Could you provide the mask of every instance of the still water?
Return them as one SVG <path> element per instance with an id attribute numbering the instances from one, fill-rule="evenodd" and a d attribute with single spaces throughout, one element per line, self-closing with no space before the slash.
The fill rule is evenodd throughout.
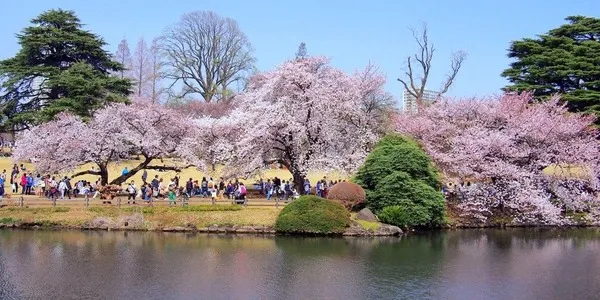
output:
<path id="1" fill-rule="evenodd" d="M 193 234 L 130 232 L 38 231 L 0 230 L 0 299 L 389 299 L 600 299 L 600 229 L 574 229 L 570 230 L 472 230 L 432 233 L 399 238 L 317 238 L 197 235 Z"/>

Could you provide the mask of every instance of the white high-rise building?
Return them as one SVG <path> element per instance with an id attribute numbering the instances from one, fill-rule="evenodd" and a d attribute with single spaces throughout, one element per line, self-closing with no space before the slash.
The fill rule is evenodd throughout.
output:
<path id="1" fill-rule="evenodd" d="M 416 98 L 412 95 L 406 90 L 403 91 L 403 111 L 416 112 L 418 108 Z M 435 91 L 428 90 L 424 90 L 422 100 L 424 105 L 431 104 L 437 100 L 439 96 L 439 92 Z"/>

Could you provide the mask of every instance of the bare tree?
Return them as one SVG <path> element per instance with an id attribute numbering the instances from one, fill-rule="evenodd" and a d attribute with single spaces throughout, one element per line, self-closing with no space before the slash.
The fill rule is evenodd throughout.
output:
<path id="1" fill-rule="evenodd" d="M 126 39 L 122 39 L 119 44 L 116 52 L 114 56 L 114 59 L 125 67 L 125 70 L 122 70 L 118 72 L 120 79 L 124 79 L 125 77 L 129 77 L 128 74 L 130 72 L 132 61 L 131 55 L 129 47 L 128 42 Z"/>
<path id="2" fill-rule="evenodd" d="M 158 38 L 154 38 L 151 45 L 149 55 L 151 69 L 150 78 L 148 79 L 150 83 L 150 97 L 153 103 L 159 103 L 162 96 L 165 92 L 165 88 L 161 85 L 165 75 L 164 72 L 164 66 L 165 64 L 163 55 L 160 49 L 160 44 Z"/>
<path id="3" fill-rule="evenodd" d="M 149 84 L 149 80 L 151 76 L 152 70 L 150 54 L 150 51 L 143 37 L 138 40 L 134 54 L 132 66 L 133 79 L 135 80 L 135 87 L 134 94 L 140 97 L 144 96 L 148 96 Z"/>
<path id="4" fill-rule="evenodd" d="M 179 97 L 184 97 L 190 94 L 197 93 L 201 95 L 206 102 L 217 101 L 221 99 L 229 99 L 230 85 L 243 79 L 252 68 L 255 60 L 252 56 L 252 47 L 246 36 L 240 29 L 236 21 L 232 19 L 222 17 L 210 11 L 197 11 L 185 14 L 178 23 L 166 29 L 163 38 L 163 49 L 166 55 L 168 69 L 167 78 L 174 80 L 170 87 L 172 88 L 178 83 L 182 83 L 183 87 Z"/>
<path id="5" fill-rule="evenodd" d="M 419 47 L 418 53 L 407 57 L 407 68 L 405 72 L 406 79 L 398 78 L 407 92 L 416 99 L 417 107 L 423 106 L 423 97 L 429 77 L 431 69 L 431 65 L 435 50 L 433 43 L 429 42 L 427 25 L 423 24 L 421 33 L 411 28 L 413 36 Z M 437 95 L 439 97 L 446 93 L 454 82 L 457 75 L 463 63 L 467 56 L 466 52 L 462 51 L 458 51 L 452 54 L 451 63 L 451 69 Z"/>

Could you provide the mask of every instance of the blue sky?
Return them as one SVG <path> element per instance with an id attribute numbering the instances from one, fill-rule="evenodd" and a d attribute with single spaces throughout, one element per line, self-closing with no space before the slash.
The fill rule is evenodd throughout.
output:
<path id="1" fill-rule="evenodd" d="M 447 95 L 455 97 L 468 97 L 495 94 L 507 83 L 500 75 L 510 62 L 506 55 L 510 41 L 543 33 L 564 23 L 564 18 L 569 15 L 600 16 L 599 0 L 522 0 L 485 1 L 481 0 L 395 1 L 372 0 L 368 1 L 317 0 L 291 1 L 205 1 L 111 0 L 92 1 L 74 0 L 38 0 L 18 1 L 10 0 L 4 3 L 0 25 L 0 59 L 13 56 L 19 48 L 15 34 L 28 25 L 30 20 L 46 9 L 57 8 L 74 10 L 89 30 L 100 35 L 109 43 L 108 50 L 114 52 L 120 40 L 125 36 L 133 49 L 138 38 L 142 36 L 148 40 L 160 34 L 166 26 L 176 22 L 182 14 L 196 10 L 211 10 L 221 15 L 235 19 L 254 45 L 258 69 L 267 70 L 293 57 L 300 42 L 306 42 L 309 55 L 328 55 L 334 65 L 350 72 L 363 67 L 370 61 L 378 65 L 388 78 L 387 90 L 400 100 L 403 86 L 395 79 L 402 74 L 406 56 L 417 50 L 408 27 L 418 27 L 423 22 L 427 22 L 432 40 L 436 48 L 429 88 L 436 89 L 440 86 L 447 71 L 452 51 L 464 49 L 469 55 L 454 86 Z"/>

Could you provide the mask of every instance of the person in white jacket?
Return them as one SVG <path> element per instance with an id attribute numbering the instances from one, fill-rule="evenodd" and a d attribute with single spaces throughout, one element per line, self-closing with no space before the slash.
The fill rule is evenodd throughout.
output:
<path id="1" fill-rule="evenodd" d="M 58 187 L 60 194 L 60 199 L 63 200 L 64 198 L 65 193 L 67 188 L 67 185 L 64 180 L 61 180 Z"/>

